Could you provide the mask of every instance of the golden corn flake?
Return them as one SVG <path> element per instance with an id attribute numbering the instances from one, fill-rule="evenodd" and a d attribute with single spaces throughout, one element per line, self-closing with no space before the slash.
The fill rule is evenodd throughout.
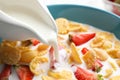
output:
<path id="1" fill-rule="evenodd" d="M 33 58 L 37 56 L 38 52 L 35 50 L 31 50 L 27 47 L 19 47 L 19 51 L 21 51 L 21 57 L 19 62 L 22 63 L 30 63 Z"/>
<path id="2" fill-rule="evenodd" d="M 117 53 L 117 56 L 120 60 L 120 48 Z"/>
<path id="3" fill-rule="evenodd" d="M 117 59 L 116 62 L 120 68 L 120 59 Z"/>
<path id="4" fill-rule="evenodd" d="M 1 45 L 5 45 L 14 46 L 15 47 L 16 46 L 18 41 L 13 41 L 3 40 L 1 44 Z"/>
<path id="5" fill-rule="evenodd" d="M 40 44 L 37 49 L 39 51 L 47 50 L 49 46 L 46 44 Z"/>
<path id="6" fill-rule="evenodd" d="M 49 76 L 42 76 L 42 80 L 55 80 L 55 79 Z"/>
<path id="7" fill-rule="evenodd" d="M 106 40 L 103 42 L 102 49 L 103 49 L 107 50 L 112 48 L 113 44 L 111 41 Z"/>
<path id="8" fill-rule="evenodd" d="M 109 56 L 108 55 L 106 51 L 99 48 L 94 48 L 93 51 L 94 49 L 97 59 L 98 59 L 102 61 L 103 61 L 107 60 Z"/>
<path id="9" fill-rule="evenodd" d="M 93 66 L 96 59 L 95 52 L 90 50 L 86 52 L 83 56 L 83 60 L 85 63 L 88 69 L 92 68 L 92 66 Z"/>
<path id="10" fill-rule="evenodd" d="M 103 39 L 107 40 L 111 40 L 115 39 L 115 38 L 114 34 L 113 34 L 109 32 L 100 31 L 102 32 L 97 32 L 97 36 L 101 36 Z"/>
<path id="11" fill-rule="evenodd" d="M 10 65 L 17 64 L 18 63 L 21 57 L 21 53 L 18 48 L 15 47 L 11 44 L 7 44 L 9 43 L 5 44 L 3 42 L 0 46 L 0 58 L 2 63 L 7 64 L 12 64 Z"/>
<path id="12" fill-rule="evenodd" d="M 58 27 L 58 33 L 61 34 L 67 34 L 68 33 L 69 21 L 67 19 L 63 18 L 58 18 L 57 20 L 56 18 L 56 23 Z"/>
<path id="13" fill-rule="evenodd" d="M 119 52 L 120 50 L 116 49 L 109 49 L 111 50 L 107 50 L 107 53 L 113 58 L 118 58 L 119 56 Z"/>
<path id="14" fill-rule="evenodd" d="M 120 41 L 118 40 L 116 40 L 115 43 L 115 49 L 120 49 Z"/>
<path id="15" fill-rule="evenodd" d="M 116 71 L 117 70 L 117 66 L 113 61 L 109 61 L 109 63 L 113 69 L 114 70 Z"/>
<path id="16" fill-rule="evenodd" d="M 55 72 L 51 70 L 49 70 L 48 73 L 48 75 L 56 79 L 63 79 L 72 80 L 72 73 L 70 71 L 64 70 L 63 70 L 59 72 Z"/>
<path id="17" fill-rule="evenodd" d="M 74 43 L 71 43 L 71 57 L 74 62 L 81 64 L 82 62 L 80 58 L 79 54 Z"/>
<path id="18" fill-rule="evenodd" d="M 90 46 L 94 48 L 99 48 L 103 45 L 104 41 L 104 39 L 103 38 L 99 36 L 100 37 L 97 36 L 91 41 Z"/>
<path id="19" fill-rule="evenodd" d="M 107 68 L 106 73 L 104 77 L 106 78 L 110 77 L 113 73 L 113 70 L 112 69 L 108 69 Z"/>
<path id="20" fill-rule="evenodd" d="M 110 80 L 120 80 L 120 75 L 116 75 L 118 76 L 114 76 L 109 79 Z"/>
<path id="21" fill-rule="evenodd" d="M 69 22 L 69 26 L 68 30 L 71 31 L 83 32 L 87 32 L 88 31 L 88 27 L 87 27 L 75 22 Z"/>
<path id="22" fill-rule="evenodd" d="M 48 50 L 45 50 L 41 51 L 36 51 L 38 52 L 37 56 L 42 56 L 46 54 L 47 54 Z"/>
<path id="23" fill-rule="evenodd" d="M 81 25 L 78 23 L 73 22 L 69 22 L 69 26 L 68 29 L 69 31 L 73 31 L 80 30 L 81 29 Z"/>
<path id="24" fill-rule="evenodd" d="M 38 69 L 37 71 L 37 67 L 40 65 L 42 65 L 42 66 L 46 64 L 44 63 L 48 63 L 48 58 L 44 57 L 40 57 L 38 56 L 36 57 L 31 61 L 29 67 L 30 65 L 30 68 L 31 72 L 32 72 L 36 75 L 38 75 L 42 73 L 44 73 L 44 66 L 42 69 Z"/>

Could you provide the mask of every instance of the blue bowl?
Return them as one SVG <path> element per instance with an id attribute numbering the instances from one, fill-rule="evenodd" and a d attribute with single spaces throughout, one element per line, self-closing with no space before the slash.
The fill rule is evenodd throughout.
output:
<path id="1" fill-rule="evenodd" d="M 79 22 L 91 25 L 100 29 L 114 33 L 119 40 L 120 38 L 120 17 L 114 14 L 110 13 L 106 11 L 104 11 L 100 9 L 98 9 L 91 7 L 79 5 L 74 5 L 66 4 L 68 5 L 64 4 L 59 4 L 61 5 L 49 5 L 48 8 L 54 18 L 55 19 L 61 17 L 63 17 L 73 21 Z"/>

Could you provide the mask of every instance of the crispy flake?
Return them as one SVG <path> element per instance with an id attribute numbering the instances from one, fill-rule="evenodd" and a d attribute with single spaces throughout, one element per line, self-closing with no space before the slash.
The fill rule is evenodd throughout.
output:
<path id="1" fill-rule="evenodd" d="M 56 79 L 64 79 L 71 80 L 72 78 L 72 73 L 71 72 L 66 70 L 62 70 L 61 72 L 55 72 L 51 70 L 49 70 L 48 73 L 48 75 Z"/>
<path id="2" fill-rule="evenodd" d="M 0 55 L 1 63 L 8 64 L 12 64 L 10 65 L 17 64 L 18 63 L 21 57 L 21 53 L 18 48 L 17 48 L 13 45 L 11 43 L 9 44 L 10 43 L 5 43 L 3 42 L 0 46 Z"/>
<path id="3" fill-rule="evenodd" d="M 67 34 L 68 33 L 69 21 L 67 19 L 63 18 L 58 18 L 57 20 L 56 18 L 56 23 L 58 27 L 58 33 L 61 34 Z"/>
<path id="4" fill-rule="evenodd" d="M 88 69 L 92 68 L 92 67 L 94 64 L 96 59 L 95 52 L 90 50 L 88 51 L 83 55 L 83 59 L 86 64 Z"/>
<path id="5" fill-rule="evenodd" d="M 39 56 L 36 57 L 31 61 L 29 67 L 30 65 L 30 68 L 31 72 L 32 72 L 36 75 L 38 75 L 42 73 L 44 73 L 44 68 L 42 69 L 37 70 L 38 65 L 44 65 L 44 63 L 48 63 L 48 58 L 44 57 L 37 57 Z"/>
<path id="6" fill-rule="evenodd" d="M 74 62 L 77 63 L 81 64 L 82 62 L 80 58 L 79 54 L 74 43 L 71 43 L 71 57 Z"/>

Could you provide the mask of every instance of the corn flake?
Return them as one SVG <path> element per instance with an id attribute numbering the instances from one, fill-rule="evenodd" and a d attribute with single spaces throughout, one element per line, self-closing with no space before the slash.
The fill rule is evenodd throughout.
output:
<path id="1" fill-rule="evenodd" d="M 116 62 L 120 68 L 120 59 L 117 59 Z"/>
<path id="2" fill-rule="evenodd" d="M 19 62 L 22 63 L 30 63 L 33 58 L 37 56 L 38 52 L 35 50 L 31 50 L 27 47 L 19 47 L 19 51 L 21 51 L 21 57 Z"/>
<path id="3" fill-rule="evenodd" d="M 113 44 L 112 43 L 111 41 L 106 40 L 103 42 L 102 49 L 106 50 L 111 49 Z"/>
<path id="4" fill-rule="evenodd" d="M 79 54 L 74 43 L 71 43 L 71 57 L 74 62 L 81 64 L 82 62 L 80 58 Z"/>
<path id="5" fill-rule="evenodd" d="M 31 61 L 29 66 L 30 66 L 31 73 L 32 72 L 36 75 L 40 75 L 38 74 L 44 73 L 44 67 L 41 69 L 37 70 L 37 67 L 40 65 L 44 65 L 44 63 L 48 63 L 48 58 L 44 57 L 40 57 L 38 56 L 36 57 Z"/>
<path id="6" fill-rule="evenodd" d="M 13 43 L 8 44 L 10 43 L 5 43 L 3 42 L 0 46 L 0 58 L 2 63 L 9 64 L 14 65 L 12 64 L 17 64 L 19 61 L 21 57 L 21 53 L 18 48 L 16 48 L 13 44 L 15 43 L 11 44 Z"/>
<path id="7" fill-rule="evenodd" d="M 79 30 L 81 29 L 81 25 L 77 23 L 73 22 L 69 22 L 69 26 L 68 30 L 70 31 L 74 31 Z"/>
<path id="8" fill-rule="evenodd" d="M 118 58 L 119 56 L 119 52 L 120 50 L 116 49 L 109 49 L 111 50 L 107 50 L 107 53 L 113 58 Z"/>
<path id="9" fill-rule="evenodd" d="M 55 79 L 49 76 L 42 76 L 42 80 L 55 80 Z"/>
<path id="10" fill-rule="evenodd" d="M 91 41 L 90 46 L 94 48 L 99 48 L 103 45 L 104 39 L 103 38 L 99 36 L 98 38 L 98 36 L 96 37 Z"/>
<path id="11" fill-rule="evenodd" d="M 88 31 L 88 27 L 87 27 L 75 22 L 69 22 L 69 26 L 68 30 L 70 31 L 74 31 L 77 32 L 75 31 L 82 32 L 87 32 Z"/>
<path id="12" fill-rule="evenodd" d="M 72 73 L 69 71 L 63 70 L 60 72 L 55 72 L 51 70 L 49 70 L 48 73 L 48 75 L 56 79 L 64 79 L 71 80 L 72 78 Z"/>
<path id="13" fill-rule="evenodd" d="M 120 41 L 118 40 L 116 40 L 115 43 L 115 49 L 120 49 Z"/>
<path id="14" fill-rule="evenodd" d="M 103 61 L 107 60 L 109 56 L 108 55 L 106 51 L 99 48 L 95 48 L 92 50 L 94 50 L 96 54 L 96 58 L 102 61 Z"/>
<path id="15" fill-rule="evenodd" d="M 47 50 L 49 46 L 46 44 L 40 44 L 37 49 L 39 51 Z"/>
<path id="16" fill-rule="evenodd" d="M 120 80 L 120 75 L 116 75 L 118 76 L 114 76 L 109 79 L 110 80 Z"/>
<path id="17" fill-rule="evenodd" d="M 83 56 L 83 60 L 86 64 L 88 69 L 92 68 L 92 66 L 93 66 L 96 59 L 95 52 L 90 50 L 86 52 Z"/>
<path id="18" fill-rule="evenodd" d="M 114 70 L 116 71 L 117 70 L 117 66 L 113 61 L 109 61 L 109 63 L 113 69 Z"/>
<path id="19" fill-rule="evenodd" d="M 106 71 L 106 75 L 103 77 L 107 78 L 111 76 L 113 74 L 113 70 L 111 69 L 107 69 Z"/>
<path id="20" fill-rule="evenodd" d="M 67 19 L 63 18 L 58 18 L 57 20 L 56 18 L 56 23 L 58 27 L 58 33 L 61 34 L 67 34 L 68 33 L 69 21 Z"/>
<path id="21" fill-rule="evenodd" d="M 115 38 L 114 34 L 113 34 L 109 32 L 100 31 L 102 32 L 97 32 L 97 36 L 101 36 L 102 38 L 106 40 L 110 40 L 110 41 L 114 39 L 115 39 Z"/>

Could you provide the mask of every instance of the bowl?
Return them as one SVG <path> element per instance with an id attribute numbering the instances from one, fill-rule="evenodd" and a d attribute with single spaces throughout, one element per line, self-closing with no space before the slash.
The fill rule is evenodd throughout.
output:
<path id="1" fill-rule="evenodd" d="M 68 18 L 66 19 L 82 23 L 91 25 L 100 29 L 114 33 L 119 40 L 120 38 L 120 17 L 114 14 L 107 11 L 106 11 L 99 9 L 91 7 L 80 5 L 65 4 L 62 4 L 58 5 L 48 5 L 48 8 L 50 12 L 54 18 L 55 19 L 61 17 Z"/>
<path id="2" fill-rule="evenodd" d="M 120 16 L 120 4 L 116 2 L 114 2 L 115 0 L 112 1 L 111 0 L 104 0 L 104 3 L 105 3 L 105 7 L 108 11 L 112 12 Z M 117 0 L 116 1 L 117 1 Z"/>

